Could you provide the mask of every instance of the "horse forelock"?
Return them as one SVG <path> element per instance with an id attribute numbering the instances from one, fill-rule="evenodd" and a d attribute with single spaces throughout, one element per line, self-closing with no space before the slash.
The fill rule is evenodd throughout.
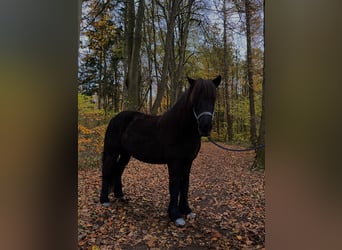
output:
<path id="1" fill-rule="evenodd" d="M 200 78 L 201 79 L 196 80 L 195 84 L 192 87 L 190 95 L 190 100 L 192 104 L 195 101 L 206 99 L 211 99 L 215 100 L 216 96 L 216 87 L 211 80 L 204 80 Z"/>

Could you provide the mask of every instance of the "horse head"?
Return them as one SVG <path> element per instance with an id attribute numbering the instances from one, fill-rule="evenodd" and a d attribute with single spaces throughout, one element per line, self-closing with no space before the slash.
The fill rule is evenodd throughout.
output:
<path id="1" fill-rule="evenodd" d="M 220 83 L 221 79 L 221 75 L 212 80 L 207 80 L 199 79 L 195 80 L 190 78 L 188 78 L 190 85 L 190 101 L 192 106 L 194 117 L 196 118 L 198 126 L 198 131 L 201 136 L 209 136 L 212 128 L 212 122 L 214 111 L 216 96 L 216 89 Z"/>

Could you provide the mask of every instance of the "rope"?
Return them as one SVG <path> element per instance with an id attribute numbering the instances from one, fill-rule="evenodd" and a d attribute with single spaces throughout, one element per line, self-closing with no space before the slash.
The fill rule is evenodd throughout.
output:
<path id="1" fill-rule="evenodd" d="M 237 149 L 227 148 L 222 146 L 218 144 L 209 136 L 208 139 L 209 141 L 218 147 L 222 149 L 227 151 L 240 152 L 255 150 L 257 150 L 265 147 L 265 145 L 257 145 L 257 146 L 245 149 Z"/>

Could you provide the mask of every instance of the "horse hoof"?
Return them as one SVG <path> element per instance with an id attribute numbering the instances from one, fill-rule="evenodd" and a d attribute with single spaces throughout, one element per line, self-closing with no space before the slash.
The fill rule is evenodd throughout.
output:
<path id="1" fill-rule="evenodd" d="M 183 218 L 180 218 L 176 219 L 175 223 L 177 227 L 181 227 L 185 225 L 185 220 Z"/>
<path id="2" fill-rule="evenodd" d="M 117 199 L 121 202 L 127 203 L 130 199 L 128 198 L 129 197 L 123 196 Z"/>
<path id="3" fill-rule="evenodd" d="M 101 204 L 105 207 L 110 207 L 111 205 L 111 203 L 109 202 L 105 202 Z"/>
<path id="4" fill-rule="evenodd" d="M 196 218 L 196 214 L 192 212 L 190 213 L 186 216 L 190 219 L 195 219 Z"/>

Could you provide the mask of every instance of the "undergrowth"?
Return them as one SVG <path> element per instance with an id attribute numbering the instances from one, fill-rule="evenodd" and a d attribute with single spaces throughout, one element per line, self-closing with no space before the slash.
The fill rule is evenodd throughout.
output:
<path id="1" fill-rule="evenodd" d="M 96 107 L 96 103 L 93 102 L 91 97 L 79 94 L 78 97 L 78 169 L 86 169 L 99 167 L 102 155 L 103 141 L 106 128 L 109 121 L 114 115 L 114 113 L 106 113 L 102 110 L 100 110 Z"/>

